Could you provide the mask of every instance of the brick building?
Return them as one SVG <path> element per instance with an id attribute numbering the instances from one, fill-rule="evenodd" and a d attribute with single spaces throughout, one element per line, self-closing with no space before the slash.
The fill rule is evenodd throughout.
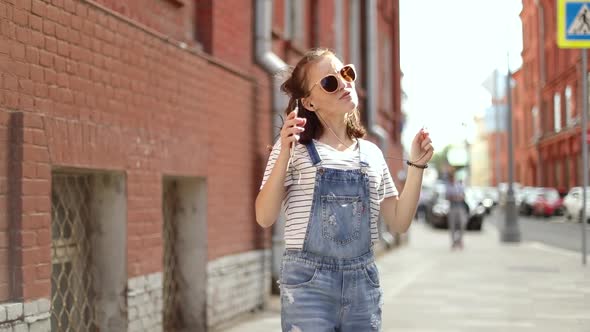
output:
<path id="1" fill-rule="evenodd" d="M 369 136 L 383 148 L 386 155 L 402 155 L 401 135 L 398 0 L 147 0 L 0 0 L 0 314 L 0 329 L 13 327 L 19 331 L 72 330 L 133 331 L 185 330 L 202 331 L 263 305 L 271 286 L 272 231 L 262 230 L 254 220 L 254 203 L 268 154 L 266 146 L 273 143 L 285 99 L 277 93 L 276 72 L 295 62 L 305 49 L 315 46 L 329 47 L 360 69 L 359 88 Z M 394 177 L 403 166 L 400 161 L 389 165 Z"/>
<path id="2" fill-rule="evenodd" d="M 522 67 L 515 77 L 517 84 L 513 91 L 515 97 L 513 114 L 515 145 L 515 180 L 525 185 L 556 187 L 563 191 L 573 186 L 580 185 L 582 180 L 581 137 L 581 63 L 581 54 L 579 50 L 558 49 L 556 36 L 557 26 L 556 0 L 523 0 L 523 8 L 520 15 L 523 28 L 523 36 Z"/>

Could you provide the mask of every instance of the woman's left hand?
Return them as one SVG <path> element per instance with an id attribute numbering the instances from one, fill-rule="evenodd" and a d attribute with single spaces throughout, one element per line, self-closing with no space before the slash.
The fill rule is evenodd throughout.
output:
<path id="1" fill-rule="evenodd" d="M 410 157 L 410 161 L 416 164 L 423 165 L 429 162 L 433 155 L 433 148 L 431 139 L 430 139 L 428 131 L 423 128 L 416 134 L 412 142 Z"/>

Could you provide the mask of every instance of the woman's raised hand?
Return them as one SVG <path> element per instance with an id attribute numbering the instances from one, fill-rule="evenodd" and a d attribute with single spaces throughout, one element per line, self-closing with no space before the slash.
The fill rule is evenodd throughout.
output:
<path id="1" fill-rule="evenodd" d="M 297 111 L 294 110 L 288 115 L 284 123 L 280 133 L 281 139 L 281 150 L 287 149 L 287 150 L 291 147 L 291 143 L 294 143 L 298 141 L 300 137 L 300 133 L 304 131 L 304 127 L 306 122 L 306 118 L 301 118 L 297 117 Z"/>
<path id="2" fill-rule="evenodd" d="M 432 140 L 430 139 L 429 132 L 423 128 L 416 134 L 412 142 L 410 157 L 411 162 L 422 165 L 428 163 L 431 159 L 433 155 L 433 151 Z"/>

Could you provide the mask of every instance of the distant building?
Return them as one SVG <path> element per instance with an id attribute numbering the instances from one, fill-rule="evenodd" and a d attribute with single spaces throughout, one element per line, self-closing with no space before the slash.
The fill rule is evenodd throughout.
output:
<path id="1" fill-rule="evenodd" d="M 583 171 L 582 167 L 581 150 L 581 110 L 580 97 L 582 93 L 580 78 L 584 76 L 581 72 L 581 54 L 579 50 L 558 48 L 556 42 L 556 0 L 524 0 L 521 16 L 523 31 L 522 68 L 514 76 L 517 83 L 513 90 L 515 111 L 513 115 L 516 153 L 515 160 L 516 180 L 525 185 L 554 187 L 562 191 L 581 184 Z"/>
<path id="2" fill-rule="evenodd" d="M 489 154 L 485 159 L 489 174 L 488 185 L 495 186 L 508 180 L 508 176 L 507 167 L 508 163 L 507 152 L 507 109 L 506 86 L 506 74 L 502 74 L 498 70 L 494 70 L 486 80 L 483 85 L 491 96 L 491 106 L 485 109 L 483 117 L 479 119 L 478 132 L 478 136 L 482 139 L 486 139 L 485 149 L 483 142 L 479 142 L 477 148 L 480 155 L 484 149 Z M 483 164 L 483 160 L 477 162 Z"/>
<path id="3" fill-rule="evenodd" d="M 488 138 L 484 117 L 482 115 L 474 117 L 474 123 L 476 127 L 476 134 L 474 139 L 470 145 L 469 167 L 470 181 L 469 185 L 476 186 L 491 186 L 491 181 L 490 160 Z"/>

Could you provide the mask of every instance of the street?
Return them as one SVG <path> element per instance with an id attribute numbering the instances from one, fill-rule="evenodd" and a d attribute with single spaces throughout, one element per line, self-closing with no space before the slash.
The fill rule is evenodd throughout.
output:
<path id="1" fill-rule="evenodd" d="M 377 259 L 384 293 L 383 320 L 382 325 L 383 331 L 479 331 L 576 331 L 585 332 L 590 331 L 590 269 L 581 265 L 579 256 L 572 252 L 533 242 L 524 241 L 519 244 L 504 244 L 499 241 L 499 233 L 495 227 L 488 227 L 498 222 L 498 214 L 494 213 L 485 219 L 486 227 L 480 232 L 468 232 L 465 236 L 465 249 L 461 251 L 450 251 L 448 233 L 444 230 L 435 230 L 418 221 L 410 228 L 408 245 L 388 252 Z M 274 296 L 266 310 L 239 324 L 221 331 L 232 332 L 247 331 L 280 332 L 280 310 L 278 297 Z M 570 230 L 569 225 L 562 225 L 564 229 Z"/>
<path id="2" fill-rule="evenodd" d="M 554 216 L 549 218 L 519 215 L 518 218 L 518 223 L 523 241 L 527 241 L 536 242 L 568 250 L 581 256 L 582 241 L 581 228 L 580 223 L 566 220 L 565 216 Z M 500 231 L 504 224 L 504 215 L 500 207 L 496 207 L 486 219 L 487 224 L 494 224 Z M 587 238 L 587 246 L 586 244 L 587 253 L 590 253 L 590 224 L 586 228 Z"/>

